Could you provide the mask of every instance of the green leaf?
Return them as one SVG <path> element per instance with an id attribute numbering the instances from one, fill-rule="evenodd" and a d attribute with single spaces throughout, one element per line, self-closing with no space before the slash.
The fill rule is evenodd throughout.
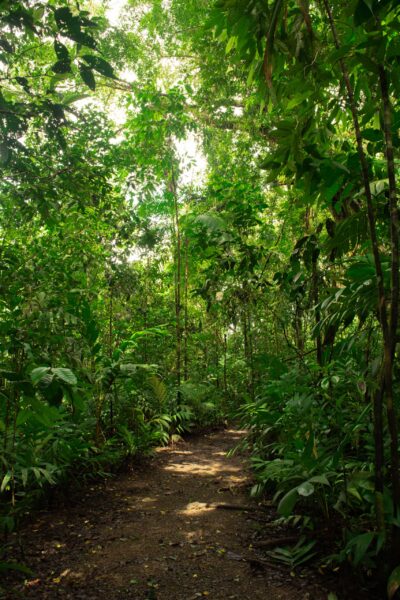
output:
<path id="1" fill-rule="evenodd" d="M 6 488 L 8 485 L 10 481 L 12 476 L 10 472 L 8 472 L 4 475 L 0 488 L 0 492 L 3 492 Z"/>
<path id="2" fill-rule="evenodd" d="M 280 501 L 277 509 L 278 513 L 286 517 L 291 514 L 295 506 L 298 499 L 298 492 L 296 487 L 287 492 Z"/>
<path id="3" fill-rule="evenodd" d="M 96 87 L 96 84 L 94 76 L 92 70 L 84 64 L 80 63 L 79 68 L 81 77 L 83 81 L 90 89 L 94 91 Z"/>
<path id="4" fill-rule="evenodd" d="M 0 38 L 0 48 L 3 48 L 6 52 L 11 53 L 15 52 L 14 51 L 13 47 L 8 40 L 4 38 Z"/>
<path id="5" fill-rule="evenodd" d="M 217 215 L 210 213 L 206 213 L 201 215 L 195 218 L 195 223 L 199 223 L 204 226 L 208 229 L 213 231 L 217 230 L 226 229 L 226 223 L 223 218 Z"/>
<path id="6" fill-rule="evenodd" d="M 25 77 L 16 76 L 15 79 L 25 90 L 29 92 L 29 87 L 28 83 L 29 83 L 27 78 Z"/>
<path id="7" fill-rule="evenodd" d="M 52 71 L 58 74 L 62 74 L 66 73 L 71 72 L 71 61 L 68 59 L 61 59 L 63 60 L 59 60 L 51 67 Z"/>
<path id="8" fill-rule="evenodd" d="M 392 600 L 400 586 L 400 566 L 399 564 L 392 572 L 388 580 L 387 586 L 387 590 L 388 600 Z"/>
<path id="9" fill-rule="evenodd" d="M 30 374 L 31 380 L 34 385 L 38 384 L 43 378 L 46 375 L 50 373 L 51 369 L 50 367 L 38 367 L 34 369 L 33 369 Z"/>
<path id="10" fill-rule="evenodd" d="M 373 195 L 373 196 L 377 196 L 381 194 L 387 189 L 388 189 L 389 184 L 388 179 L 381 179 L 383 180 L 379 180 L 371 181 L 370 183 L 371 191 Z"/>
<path id="11" fill-rule="evenodd" d="M 352 539 L 349 543 L 349 547 L 355 546 L 354 557 L 354 564 L 355 566 L 359 565 L 364 558 L 368 549 L 376 535 L 375 532 L 366 532 L 366 533 L 358 535 Z"/>
<path id="12" fill-rule="evenodd" d="M 69 59 L 69 53 L 67 47 L 63 44 L 57 40 L 55 40 L 54 43 L 54 49 L 56 54 L 59 61 L 68 61 Z"/>
<path id="13" fill-rule="evenodd" d="M 228 41 L 225 50 L 226 54 L 230 54 L 228 53 L 236 46 L 237 42 L 237 36 L 231 36 Z"/>
<path id="14" fill-rule="evenodd" d="M 22 483 L 25 488 L 28 480 L 28 469 L 26 468 L 22 468 L 21 471 L 21 475 Z"/>
<path id="15" fill-rule="evenodd" d="M 297 95 L 296 95 L 290 100 L 289 100 L 287 105 L 287 109 L 290 110 L 294 108 L 300 104 L 306 99 L 309 98 L 309 92 Z"/>
<path id="16" fill-rule="evenodd" d="M 49 469 L 43 468 L 41 468 L 39 469 L 43 476 L 50 485 L 54 485 L 56 482 L 52 475 L 51 471 Z"/>
<path id="17" fill-rule="evenodd" d="M 34 474 L 36 479 L 40 486 L 42 485 L 42 475 L 40 469 L 36 467 L 32 467 L 32 471 Z"/>
<path id="18" fill-rule="evenodd" d="M 92 49 L 96 49 L 96 43 L 93 37 L 86 33 L 82 31 L 69 31 L 69 37 L 74 41 L 82 45 Z"/>
<path id="19" fill-rule="evenodd" d="M 53 372 L 57 379 L 71 386 L 73 386 L 77 385 L 77 379 L 75 375 L 70 369 L 64 368 L 55 368 L 54 367 Z"/>
<path id="20" fill-rule="evenodd" d="M 112 67 L 107 61 L 98 56 L 90 55 L 83 55 L 82 57 L 90 67 L 98 72 L 104 76 L 110 78 L 116 78 Z"/>
<path id="21" fill-rule="evenodd" d="M 375 269 L 373 265 L 366 262 L 357 262 L 349 267 L 347 272 L 347 276 L 351 279 L 358 282 L 363 282 L 367 280 L 375 278 L 376 273 Z"/>
<path id="22" fill-rule="evenodd" d="M 367 140 L 369 141 L 376 142 L 382 141 L 383 138 L 382 133 L 379 129 L 368 128 L 362 131 L 362 137 Z"/>
<path id="23" fill-rule="evenodd" d="M 330 486 L 330 485 L 329 481 L 325 475 L 318 475 L 313 477 L 308 480 L 311 483 L 321 483 L 319 484 Z"/>
<path id="24" fill-rule="evenodd" d="M 57 9 L 54 13 L 56 22 L 59 28 L 72 27 L 75 21 L 75 18 L 71 11 L 68 7 L 62 7 Z"/>

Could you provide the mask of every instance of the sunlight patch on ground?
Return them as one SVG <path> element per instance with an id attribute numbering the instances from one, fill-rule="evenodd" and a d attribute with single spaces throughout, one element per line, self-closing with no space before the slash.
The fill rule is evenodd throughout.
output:
<path id="1" fill-rule="evenodd" d="M 228 466 L 220 461 L 208 461 L 204 464 L 190 462 L 174 463 L 170 463 L 163 468 L 169 472 L 174 472 L 177 474 L 187 475 L 186 474 L 201 476 L 210 476 L 214 477 L 221 476 L 231 478 L 240 471 L 238 467 Z"/>
<path id="2" fill-rule="evenodd" d="M 233 434 L 234 437 L 240 437 L 246 434 L 247 432 L 247 430 L 229 429 L 225 429 L 226 433 Z"/>
<path id="3" fill-rule="evenodd" d="M 140 501 L 144 503 L 153 503 L 158 501 L 158 498 L 150 497 L 145 497 L 140 499 Z"/>
<path id="4" fill-rule="evenodd" d="M 193 455 L 193 452 L 188 450 L 178 449 L 171 449 L 171 447 L 167 446 L 164 447 L 161 447 L 156 449 L 157 454 L 158 453 L 168 453 L 168 455 L 187 455 L 185 456 Z"/>
<path id="5" fill-rule="evenodd" d="M 196 501 L 198 502 L 192 502 L 188 503 L 184 509 L 177 511 L 180 514 L 187 516 L 192 516 L 211 511 L 216 509 L 212 506 L 211 506 L 206 503 Z"/>

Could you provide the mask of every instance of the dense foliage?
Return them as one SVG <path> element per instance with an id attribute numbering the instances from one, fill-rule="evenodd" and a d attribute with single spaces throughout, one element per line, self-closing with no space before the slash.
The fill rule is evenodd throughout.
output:
<path id="1" fill-rule="evenodd" d="M 249 431 L 247 439 L 257 479 L 253 494 L 272 493 L 282 519 L 318 537 L 325 526 L 337 533 L 329 560 L 370 568 L 386 563 L 393 595 L 397 589 L 400 534 L 398 313 L 399 309 L 399 222 L 396 187 L 399 170 L 400 7 L 395 0 L 309 1 L 213 0 L 129 0 L 117 27 L 109 24 L 103 3 L 22 0 L 0 2 L 2 90 L 0 94 L 1 232 L 0 361 L 1 527 L 5 533 L 16 527 L 20 518 L 53 489 L 67 488 L 75 478 L 106 475 L 125 458 L 145 452 L 198 424 L 206 427 L 234 414 Z"/>

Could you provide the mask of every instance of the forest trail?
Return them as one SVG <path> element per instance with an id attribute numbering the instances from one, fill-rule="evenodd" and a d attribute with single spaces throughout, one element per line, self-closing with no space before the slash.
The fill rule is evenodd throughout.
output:
<path id="1" fill-rule="evenodd" d="M 25 561 L 34 571 L 35 575 L 7 597 L 12 598 L 95 600 L 194 600 L 207 597 L 211 600 L 290 599 L 326 599 L 327 594 L 298 578 L 294 579 L 278 566 L 256 569 L 251 565 L 251 535 L 256 524 L 250 512 L 218 509 L 215 504 L 223 503 L 247 505 L 249 477 L 244 458 L 237 455 L 228 458 L 225 453 L 238 442 L 243 433 L 233 430 L 226 430 L 204 435 L 173 447 L 158 449 L 154 457 L 143 465 L 117 478 L 91 486 L 72 507 L 39 513 L 24 530 Z"/>

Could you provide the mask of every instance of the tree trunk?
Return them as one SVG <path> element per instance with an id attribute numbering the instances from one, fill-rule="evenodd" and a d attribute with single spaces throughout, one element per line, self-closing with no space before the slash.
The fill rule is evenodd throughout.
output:
<path id="1" fill-rule="evenodd" d="M 181 400 L 181 393 L 180 389 L 182 376 L 182 348 L 181 303 L 181 237 L 177 188 L 173 166 L 171 166 L 169 177 L 169 191 L 173 199 L 174 215 L 175 247 L 175 308 L 176 330 L 176 381 L 178 390 L 177 394 L 178 405 Z"/>
<path id="2" fill-rule="evenodd" d="M 398 443 L 398 433 L 397 416 L 394 403 L 393 392 L 393 365 L 396 343 L 399 307 L 399 216 L 398 209 L 392 131 L 392 109 L 389 96 L 389 88 L 385 68 L 379 67 L 379 75 L 383 106 L 383 125 L 385 138 L 387 171 L 389 183 L 390 228 L 391 246 L 391 288 L 389 334 L 388 347 L 385 348 L 385 382 L 387 417 L 391 441 L 391 472 L 393 491 L 394 517 L 398 516 L 400 508 L 400 477 Z M 393 532 L 398 550 L 400 550 L 400 531 L 398 527 Z"/>
<path id="3" fill-rule="evenodd" d="M 224 359 L 223 374 L 224 390 L 225 396 L 227 393 L 227 336 L 225 332 L 224 337 Z"/>
<path id="4" fill-rule="evenodd" d="M 322 342 L 321 333 L 319 330 L 319 326 L 321 319 L 319 304 L 319 287 L 318 264 L 318 250 L 314 249 L 312 255 L 312 297 L 314 305 L 315 323 L 318 329 L 318 333 L 316 339 L 316 357 L 318 365 L 322 367 Z"/>
<path id="5" fill-rule="evenodd" d="M 188 259 L 188 243 L 189 241 L 187 237 L 185 237 L 184 252 L 184 260 L 185 264 L 184 269 L 184 335 L 183 339 L 184 343 L 183 355 L 184 371 L 184 381 L 188 380 L 188 318 L 188 280 L 189 276 Z"/>
<path id="6" fill-rule="evenodd" d="M 110 367 L 111 365 L 113 350 L 113 288 L 111 280 L 109 286 L 109 332 L 108 330 L 109 337 L 109 351 Z M 113 401 L 114 385 L 109 390 L 109 400 L 110 422 L 111 431 L 114 425 L 114 406 Z"/>
<path id="7" fill-rule="evenodd" d="M 246 314 L 248 325 L 247 324 L 248 338 L 249 361 L 250 367 L 250 392 L 253 402 L 255 398 L 255 381 L 254 362 L 253 339 L 253 334 L 251 317 L 249 313 L 249 309 L 247 306 Z"/>

